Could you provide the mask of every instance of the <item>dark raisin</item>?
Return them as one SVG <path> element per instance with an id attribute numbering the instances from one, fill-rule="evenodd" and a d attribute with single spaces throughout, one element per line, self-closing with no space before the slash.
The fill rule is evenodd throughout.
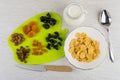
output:
<path id="1" fill-rule="evenodd" d="M 40 19 L 41 22 L 45 22 L 46 18 L 45 16 L 41 16 Z"/>
<path id="2" fill-rule="evenodd" d="M 47 13 L 46 17 L 48 18 L 52 18 L 51 17 L 50 13 Z"/>
<path id="3" fill-rule="evenodd" d="M 48 36 L 46 39 L 47 43 L 49 40 Z"/>
<path id="4" fill-rule="evenodd" d="M 58 42 L 58 45 L 62 46 L 61 42 Z"/>
<path id="5" fill-rule="evenodd" d="M 48 23 L 48 21 L 49 20 L 45 19 L 44 23 Z"/>
<path id="6" fill-rule="evenodd" d="M 19 59 L 19 60 L 23 62 L 26 61 L 27 56 L 28 57 L 30 50 L 29 48 L 26 48 L 22 46 L 21 45 L 20 49 L 17 49 L 17 52 L 16 52 Z"/>
<path id="7" fill-rule="evenodd" d="M 51 43 L 50 46 L 53 47 L 54 47 L 55 44 Z"/>
<path id="8" fill-rule="evenodd" d="M 49 22 L 50 25 L 54 26 L 56 24 L 56 20 L 52 18 L 51 18 Z"/>
<path id="9" fill-rule="evenodd" d="M 58 47 L 54 48 L 57 50 L 58 50 Z"/>
<path id="10" fill-rule="evenodd" d="M 19 49 L 15 49 L 18 51 L 19 51 Z"/>
<path id="11" fill-rule="evenodd" d="M 59 33 L 58 32 L 54 32 L 55 35 L 59 36 Z"/>
<path id="12" fill-rule="evenodd" d="M 44 22 L 43 26 L 45 29 L 49 29 L 50 28 L 49 24 L 45 23 Z"/>
<path id="13" fill-rule="evenodd" d="M 49 35 L 48 33 L 48 37 L 50 38 L 54 38 L 54 35 L 52 34 Z"/>
<path id="14" fill-rule="evenodd" d="M 57 41 L 53 39 L 50 39 L 51 44 L 52 43 L 56 43 Z"/>
<path id="15" fill-rule="evenodd" d="M 52 38 L 52 36 L 49 32 L 48 37 L 48 38 Z"/>
<path id="16" fill-rule="evenodd" d="M 53 35 L 54 40 L 55 39 L 59 37 L 57 35 Z"/>
<path id="17" fill-rule="evenodd" d="M 49 49 L 51 49 L 51 44 L 49 42 L 47 45 L 48 50 Z"/>
<path id="18" fill-rule="evenodd" d="M 61 41 L 62 41 L 64 40 L 60 37 L 57 38 Z"/>
<path id="19" fill-rule="evenodd" d="M 46 16 L 42 16 L 44 17 L 41 19 L 41 22 L 45 23 L 49 23 L 48 22 L 47 18 L 48 19 Z"/>
<path id="20" fill-rule="evenodd" d="M 58 45 L 54 45 L 53 48 L 57 50 L 58 50 Z"/>
<path id="21" fill-rule="evenodd" d="M 54 37 L 55 39 L 59 37 L 59 33 L 58 32 L 54 32 Z"/>
<path id="22" fill-rule="evenodd" d="M 20 46 L 20 49 L 23 49 L 23 46 Z"/>
<path id="23" fill-rule="evenodd" d="M 46 22 L 44 23 L 50 23 L 50 18 L 46 18 Z"/>

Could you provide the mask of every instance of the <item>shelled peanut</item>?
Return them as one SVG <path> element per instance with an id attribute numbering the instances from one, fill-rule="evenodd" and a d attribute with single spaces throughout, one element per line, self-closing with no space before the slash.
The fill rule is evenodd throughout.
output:
<path id="1" fill-rule="evenodd" d="M 15 45 L 16 46 L 22 43 L 25 39 L 21 33 L 15 33 L 11 35 L 11 40 Z"/>

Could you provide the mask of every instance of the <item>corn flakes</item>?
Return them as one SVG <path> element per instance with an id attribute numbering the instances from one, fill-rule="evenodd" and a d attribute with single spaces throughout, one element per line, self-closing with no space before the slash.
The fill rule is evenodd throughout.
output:
<path id="1" fill-rule="evenodd" d="M 98 57 L 100 53 L 99 46 L 99 42 L 90 38 L 87 34 L 83 32 L 84 33 L 76 33 L 76 36 L 77 38 L 71 40 L 70 44 L 69 45 L 69 52 L 71 53 L 72 57 L 76 59 L 80 62 L 87 62 L 88 63 L 94 60 Z"/>

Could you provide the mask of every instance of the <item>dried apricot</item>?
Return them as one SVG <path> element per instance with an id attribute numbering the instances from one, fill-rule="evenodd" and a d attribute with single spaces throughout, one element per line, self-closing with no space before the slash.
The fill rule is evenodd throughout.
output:
<path id="1" fill-rule="evenodd" d="M 35 33 L 34 31 L 31 31 L 26 35 L 31 38 L 32 37 L 36 34 Z"/>
<path id="2" fill-rule="evenodd" d="M 38 24 L 34 21 L 30 22 L 30 24 L 31 26 L 36 25 Z"/>
<path id="3" fill-rule="evenodd" d="M 30 22 L 27 26 L 26 24 L 23 28 L 23 31 L 27 36 L 31 38 L 32 37 L 37 33 L 39 32 L 39 26 L 38 28 L 37 23 L 33 21 L 34 22 Z"/>
<path id="4" fill-rule="evenodd" d="M 25 25 L 23 28 L 23 32 L 26 34 L 28 34 L 31 30 L 30 26 L 29 25 Z"/>
<path id="5" fill-rule="evenodd" d="M 36 32 L 37 34 L 39 31 L 39 29 L 37 25 L 33 25 L 32 27 L 32 31 Z"/>

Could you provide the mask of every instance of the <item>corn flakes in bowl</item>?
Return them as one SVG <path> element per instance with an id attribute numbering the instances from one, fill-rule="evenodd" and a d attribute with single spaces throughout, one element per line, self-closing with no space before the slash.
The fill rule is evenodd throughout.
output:
<path id="1" fill-rule="evenodd" d="M 96 67 L 101 64 L 104 60 L 106 56 L 106 55 L 108 52 L 108 46 L 106 41 L 103 35 L 97 30 L 93 28 L 87 27 L 82 27 L 78 28 L 74 30 L 70 33 L 66 39 L 64 47 L 65 55 L 70 63 L 76 67 L 78 68 L 85 69 L 92 69 Z"/>

